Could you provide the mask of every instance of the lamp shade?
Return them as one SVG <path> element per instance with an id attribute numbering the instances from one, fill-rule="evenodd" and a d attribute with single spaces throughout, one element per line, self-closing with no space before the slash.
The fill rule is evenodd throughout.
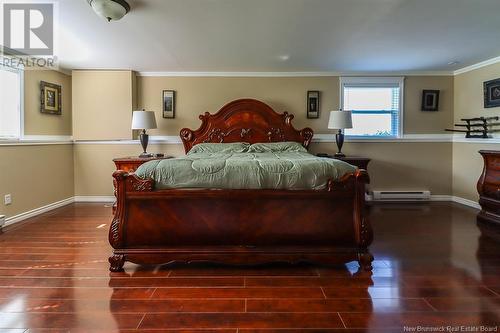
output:
<path id="1" fill-rule="evenodd" d="M 343 129 L 352 128 L 352 116 L 351 111 L 330 111 L 328 126 L 329 129 Z"/>
<path id="2" fill-rule="evenodd" d="M 133 112 L 132 123 L 132 129 L 156 129 L 157 127 L 155 116 L 155 113 L 152 111 L 135 111 Z"/>

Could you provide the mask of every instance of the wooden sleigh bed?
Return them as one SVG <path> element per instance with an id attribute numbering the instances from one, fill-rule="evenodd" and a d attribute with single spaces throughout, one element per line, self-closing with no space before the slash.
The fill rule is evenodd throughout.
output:
<path id="1" fill-rule="evenodd" d="M 134 174 L 119 170 L 113 174 L 117 204 L 109 234 L 109 241 L 114 250 L 109 260 L 111 271 L 122 271 L 125 261 L 141 264 L 164 264 L 172 262 L 188 262 L 205 261 L 235 264 L 255 264 L 273 262 L 285 262 L 294 263 L 302 261 L 335 264 L 357 261 L 362 269 L 371 271 L 373 258 L 368 249 L 372 239 L 372 230 L 365 213 L 365 186 L 369 181 L 367 171 L 358 169 L 336 181 L 330 180 L 325 190 L 266 190 L 188 189 L 155 190 L 153 179 L 140 179 Z M 197 130 L 182 129 L 180 133 L 186 153 L 196 144 L 206 142 L 247 142 L 251 143 L 292 141 L 299 142 L 307 148 L 313 136 L 313 131 L 308 128 L 297 130 L 291 124 L 293 116 L 286 113 L 279 114 L 262 102 L 250 99 L 240 99 L 227 104 L 218 113 L 199 115 L 203 125 Z"/>

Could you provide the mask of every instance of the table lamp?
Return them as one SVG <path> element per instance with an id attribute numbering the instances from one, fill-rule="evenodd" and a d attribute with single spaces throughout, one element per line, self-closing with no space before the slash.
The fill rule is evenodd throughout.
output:
<path id="1" fill-rule="evenodd" d="M 143 130 L 139 136 L 141 144 L 143 148 L 143 153 L 138 157 L 145 158 L 153 156 L 152 154 L 147 153 L 147 148 L 149 139 L 149 135 L 145 133 L 147 129 L 156 129 L 157 127 L 155 116 L 155 113 L 152 111 L 147 111 L 141 110 L 143 111 L 134 111 L 132 119 L 132 129 L 139 130 Z"/>
<path id="2" fill-rule="evenodd" d="M 338 148 L 338 152 L 333 157 L 346 157 L 342 152 L 342 148 L 344 140 L 344 135 L 343 130 L 345 129 L 352 128 L 352 116 L 351 111 L 344 111 L 340 110 L 338 111 L 330 111 L 330 113 L 328 125 L 328 129 L 334 129 L 338 130 L 336 137 L 336 143 Z"/>

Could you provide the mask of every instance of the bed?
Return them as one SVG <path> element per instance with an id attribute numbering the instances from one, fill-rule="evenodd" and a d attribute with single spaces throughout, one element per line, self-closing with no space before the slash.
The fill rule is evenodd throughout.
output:
<path id="1" fill-rule="evenodd" d="M 295 263 L 304 261 L 329 264 L 339 264 L 358 260 L 361 270 L 371 270 L 373 258 L 368 249 L 373 237 L 372 230 L 365 211 L 365 186 L 370 181 L 366 171 L 352 167 L 341 166 L 336 176 L 317 183 L 305 185 L 303 180 L 287 179 L 269 183 L 261 180 L 250 186 L 234 181 L 227 188 L 214 181 L 202 183 L 199 187 L 187 182 L 175 187 L 170 184 L 179 184 L 179 180 L 171 181 L 180 171 L 169 171 L 168 167 L 177 164 L 192 163 L 197 157 L 203 168 L 213 168 L 214 163 L 207 163 L 194 152 L 209 143 L 232 143 L 237 146 L 243 143 L 250 151 L 231 151 L 224 163 L 233 165 L 243 155 L 252 157 L 261 169 L 266 159 L 271 164 L 273 156 L 283 161 L 281 167 L 291 161 L 297 165 L 292 155 L 308 166 L 316 158 L 306 152 L 314 133 L 309 127 L 298 131 L 290 124 L 294 116 L 287 113 L 280 114 L 264 103 L 253 99 L 240 99 L 226 105 L 216 113 L 200 115 L 201 125 L 198 130 L 182 129 L 180 134 L 187 156 L 166 164 L 169 182 L 163 182 L 155 173 L 158 162 L 147 162 L 135 174 L 119 170 L 112 173 L 117 201 L 109 233 L 109 240 L 114 252 L 109 259 L 111 272 L 122 271 L 125 261 L 141 264 L 165 264 L 173 262 L 192 262 L 205 261 L 230 264 L 257 264 L 273 262 Z M 300 143 L 296 151 L 282 153 L 254 151 L 260 147 L 279 146 Z M 239 166 L 248 166 L 251 162 L 246 161 Z M 217 183 L 216 188 L 209 186 Z"/>

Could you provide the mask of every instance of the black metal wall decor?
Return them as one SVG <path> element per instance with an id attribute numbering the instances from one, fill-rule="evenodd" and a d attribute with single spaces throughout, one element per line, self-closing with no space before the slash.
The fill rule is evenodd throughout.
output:
<path id="1" fill-rule="evenodd" d="M 500 126 L 499 117 L 481 117 L 477 118 L 464 118 L 460 120 L 466 123 L 454 124 L 455 127 L 463 128 L 465 129 L 445 129 L 445 131 L 458 132 L 462 133 L 466 133 L 466 138 L 491 138 L 490 134 L 496 132 L 500 132 L 500 129 L 495 127 Z"/>
<path id="2" fill-rule="evenodd" d="M 308 91 L 307 94 L 307 118 L 310 119 L 314 119 L 319 118 L 320 112 L 320 92 L 318 91 Z"/>
<path id="3" fill-rule="evenodd" d="M 500 78 L 498 79 L 492 80 L 484 82 L 484 108 L 500 107 Z"/>
<path id="4" fill-rule="evenodd" d="M 438 111 L 439 107 L 439 96 L 440 90 L 423 90 L 422 95 L 421 111 Z"/>
<path id="5" fill-rule="evenodd" d="M 175 118 L 176 98 L 176 94 L 174 90 L 163 90 L 162 94 L 163 114 L 163 118 Z"/>

